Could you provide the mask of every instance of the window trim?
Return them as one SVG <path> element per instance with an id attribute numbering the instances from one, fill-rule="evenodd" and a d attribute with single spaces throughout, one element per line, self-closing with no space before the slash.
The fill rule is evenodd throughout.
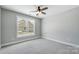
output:
<path id="1" fill-rule="evenodd" d="M 33 19 L 31 20 L 35 20 L 34 21 L 34 22 L 33 26 L 34 25 L 33 29 L 33 33 L 31 34 L 20 35 L 16 34 L 16 36 L 18 38 L 25 37 L 34 36 L 35 34 L 35 27 L 36 23 L 35 19 Z M 18 32 L 18 28 L 17 19 L 18 21 L 17 17 L 21 17 L 20 16 L 16 16 L 16 24 L 17 29 L 16 33 Z M 30 20 L 32 19 L 30 17 L 29 20 Z M 27 17 L 26 18 L 28 19 Z"/>

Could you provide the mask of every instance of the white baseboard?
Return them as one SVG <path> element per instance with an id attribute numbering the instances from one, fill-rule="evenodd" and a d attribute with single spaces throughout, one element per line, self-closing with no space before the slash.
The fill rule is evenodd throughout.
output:
<path id="1" fill-rule="evenodd" d="M 22 42 L 28 41 L 40 38 L 38 36 L 33 38 L 28 38 L 28 40 L 24 39 L 24 40 L 17 41 L 6 43 L 1 45 L 1 47 L 14 44 Z"/>
<path id="2" fill-rule="evenodd" d="M 63 44 L 68 45 L 74 47 L 79 48 L 79 45 L 75 44 L 62 41 L 57 40 L 49 37 L 42 37 L 45 39 L 57 42 Z"/>

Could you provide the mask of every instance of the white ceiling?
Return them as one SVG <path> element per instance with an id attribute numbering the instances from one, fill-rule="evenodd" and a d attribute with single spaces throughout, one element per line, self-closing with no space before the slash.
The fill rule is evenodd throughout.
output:
<path id="1" fill-rule="evenodd" d="M 3 5 L 0 7 L 4 8 L 15 11 L 26 14 L 36 17 L 40 18 L 44 18 L 49 16 L 58 14 L 64 12 L 73 8 L 79 7 L 78 5 L 44 5 L 43 7 L 47 6 L 49 8 L 45 11 L 46 13 L 46 15 L 44 15 L 36 16 L 34 12 L 30 12 L 33 11 L 36 9 L 35 5 Z"/>

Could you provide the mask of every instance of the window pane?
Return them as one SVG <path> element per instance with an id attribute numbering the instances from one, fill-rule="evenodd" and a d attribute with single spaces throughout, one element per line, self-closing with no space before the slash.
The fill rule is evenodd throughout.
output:
<path id="1" fill-rule="evenodd" d="M 29 19 L 29 21 L 27 18 L 23 18 L 19 16 L 17 16 L 17 36 L 20 37 L 24 36 L 33 35 L 35 31 L 35 20 L 30 19 L 32 20 Z"/>

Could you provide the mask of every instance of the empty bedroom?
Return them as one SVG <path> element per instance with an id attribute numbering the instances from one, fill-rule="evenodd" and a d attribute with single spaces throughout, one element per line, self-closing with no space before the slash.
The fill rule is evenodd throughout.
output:
<path id="1" fill-rule="evenodd" d="M 79 54 L 79 5 L 0 5 L 0 54 Z"/>

